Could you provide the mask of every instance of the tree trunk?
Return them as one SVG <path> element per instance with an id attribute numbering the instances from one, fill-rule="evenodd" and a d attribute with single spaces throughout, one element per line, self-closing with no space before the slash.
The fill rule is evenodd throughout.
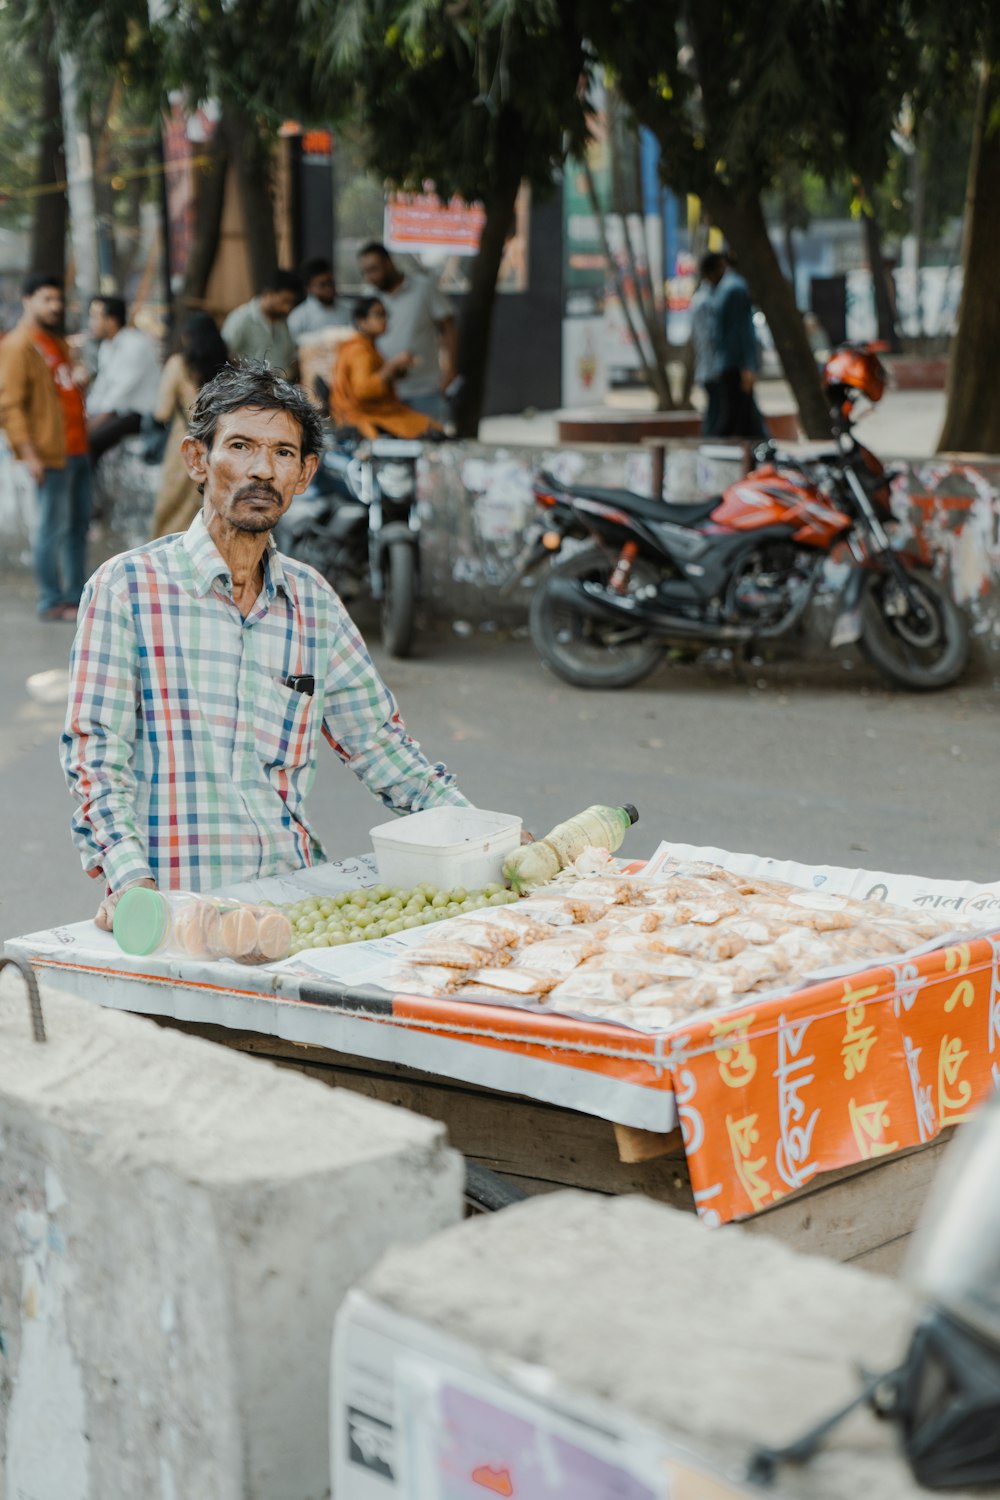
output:
<path id="1" fill-rule="evenodd" d="M 276 270 L 278 260 L 271 181 L 272 166 L 271 153 L 272 143 L 251 118 L 241 111 L 227 111 L 227 130 L 232 158 L 235 165 L 243 213 L 252 285 L 256 294 Z"/>
<path id="2" fill-rule="evenodd" d="M 178 335 L 184 312 L 202 304 L 218 250 L 223 212 L 226 180 L 230 158 L 226 121 L 224 116 L 219 122 L 211 142 L 209 163 L 199 171 L 196 187 L 194 235 L 184 274 L 183 286 L 178 299 L 179 318 L 174 333 Z"/>
<path id="3" fill-rule="evenodd" d="M 801 313 L 796 304 L 792 287 L 783 274 L 766 227 L 759 195 L 751 191 L 736 196 L 716 181 L 704 194 L 705 202 L 714 220 L 722 230 L 739 259 L 739 269 L 746 278 L 753 297 L 766 318 L 785 374 L 798 406 L 801 423 L 808 438 L 827 439 L 831 432 L 831 421 Z"/>
<path id="4" fill-rule="evenodd" d="M 519 130 L 512 126 L 505 129 L 502 120 L 498 127 L 502 144 L 498 143 L 496 176 L 490 192 L 484 197 L 485 221 L 478 252 L 470 267 L 469 288 L 464 300 L 458 335 L 458 370 L 463 382 L 453 405 L 457 437 L 476 438 L 484 402 L 491 335 L 496 298 L 496 284 L 505 245 L 514 220 L 515 205 L 522 174 L 522 154 L 519 148 Z"/>
<path id="5" fill-rule="evenodd" d="M 607 144 L 610 155 L 613 207 L 620 220 L 625 261 L 634 292 L 634 299 L 652 358 L 647 360 L 629 317 L 627 324 L 637 345 L 640 360 L 656 396 L 658 411 L 673 410 L 674 404 L 669 379 L 669 351 L 663 319 L 657 307 L 650 273 L 648 244 L 645 249 L 645 272 L 641 271 L 633 244 L 631 220 L 638 219 L 640 234 L 645 243 L 645 223 L 639 134 L 613 92 L 609 91 Z M 620 295 L 625 313 L 628 282 L 626 278 Z"/>
<path id="6" fill-rule="evenodd" d="M 644 374 L 651 389 L 657 392 L 659 409 L 666 409 L 658 382 L 666 380 L 665 370 L 658 372 L 639 333 L 627 293 L 627 285 L 623 269 L 611 246 L 608 231 L 608 218 L 599 198 L 593 173 L 588 158 L 584 153 L 581 163 L 587 186 L 589 199 L 602 246 L 607 272 L 613 282 L 624 322 Z M 624 228 L 627 236 L 627 224 Z"/>
<path id="7" fill-rule="evenodd" d="M 38 148 L 35 177 L 36 187 L 48 188 L 65 180 L 60 84 L 58 63 L 51 50 L 51 29 L 39 51 L 39 65 L 41 72 L 40 113 L 42 130 Z M 64 278 L 66 268 L 67 199 L 65 190 L 41 192 L 34 200 L 30 236 L 29 266 L 49 272 Z"/>
<path id="8" fill-rule="evenodd" d="M 1000 72 L 984 65 L 981 76 L 966 199 L 962 292 L 957 332 L 951 350 L 946 416 L 938 451 L 961 451 L 1000 452 L 1000 407 L 995 390 L 997 351 L 1000 346 L 1000 299 L 996 294 L 996 247 L 1000 230 L 1000 130 L 992 121 L 1000 110 Z"/>
<path id="9" fill-rule="evenodd" d="M 888 345 L 890 352 L 898 353 L 901 348 L 895 308 L 895 299 L 890 281 L 890 274 L 882 251 L 881 230 L 875 206 L 874 194 L 869 184 L 862 182 L 861 187 L 866 206 L 862 209 L 862 222 L 866 248 L 872 278 L 878 334 L 878 339 Z"/>
<path id="10" fill-rule="evenodd" d="M 912 210 L 911 231 L 913 247 L 914 303 L 917 339 L 922 341 L 925 335 L 922 277 L 925 248 L 926 216 L 927 153 L 928 141 L 933 138 L 934 126 L 933 117 L 928 117 L 923 134 L 923 139 L 919 139 L 911 157 L 910 182 Z"/>
<path id="11" fill-rule="evenodd" d="M 85 310 L 91 297 L 100 292 L 95 187 L 88 119 L 81 87 L 79 63 L 72 53 L 63 50 L 60 57 L 60 87 L 63 115 L 63 127 L 67 174 L 67 188 L 74 267 L 74 290 L 77 303 Z"/>

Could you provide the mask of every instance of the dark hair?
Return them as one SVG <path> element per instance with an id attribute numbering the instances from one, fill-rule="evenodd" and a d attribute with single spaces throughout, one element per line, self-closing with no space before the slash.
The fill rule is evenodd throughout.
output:
<path id="1" fill-rule="evenodd" d="M 389 252 L 384 244 L 380 242 L 372 240 L 364 244 L 358 251 L 358 259 L 370 254 L 377 254 L 386 259 L 391 259 Z"/>
<path id="2" fill-rule="evenodd" d="M 279 372 L 263 362 L 247 360 L 235 366 L 226 366 L 201 388 L 188 416 L 188 434 L 211 449 L 220 417 L 244 409 L 287 412 L 300 427 L 302 457 L 321 453 L 323 446 L 322 414 L 302 389 L 286 380 Z"/>
<path id="3" fill-rule="evenodd" d="M 359 325 L 369 314 L 375 306 L 385 307 L 382 298 L 377 296 L 364 296 L 359 298 L 354 302 L 351 313 L 352 321 L 355 325 Z"/>
<path id="4" fill-rule="evenodd" d="M 125 327 L 127 320 L 127 312 L 125 300 L 115 295 L 97 295 L 91 299 L 91 305 L 98 304 L 102 306 L 106 315 L 118 323 L 119 327 Z"/>
<path id="5" fill-rule="evenodd" d="M 181 351 L 185 364 L 196 382 L 199 388 L 214 378 L 229 362 L 228 351 L 214 318 L 206 311 L 193 311 L 186 317 L 181 333 Z"/>
<path id="6" fill-rule="evenodd" d="M 25 277 L 21 286 L 21 296 L 25 298 L 30 297 L 43 288 L 50 287 L 63 291 L 64 285 L 63 279 L 54 273 L 34 272 Z"/>
<path id="7" fill-rule="evenodd" d="M 314 257 L 304 262 L 300 271 L 300 280 L 303 287 L 308 287 L 309 282 L 322 275 L 332 274 L 332 264 L 328 259 L 321 257 Z"/>
<path id="8" fill-rule="evenodd" d="M 700 273 L 703 278 L 707 278 L 724 269 L 726 264 L 724 256 L 717 252 L 709 252 L 702 256 L 700 263 Z"/>
<path id="9" fill-rule="evenodd" d="M 265 278 L 261 286 L 261 293 L 272 293 L 291 292 L 301 296 L 301 285 L 296 274 L 290 270 L 278 268 Z"/>

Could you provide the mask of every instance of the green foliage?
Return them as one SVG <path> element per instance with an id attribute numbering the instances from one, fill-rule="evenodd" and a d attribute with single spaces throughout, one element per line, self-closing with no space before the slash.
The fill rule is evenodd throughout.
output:
<path id="1" fill-rule="evenodd" d="M 0 158 L 2 164 L 0 171 L 0 227 L 24 228 L 30 215 L 31 198 L 27 195 L 34 181 L 36 152 L 40 125 L 39 106 L 41 75 L 38 58 L 20 20 L 8 6 L 0 10 Z"/>
<path id="2" fill-rule="evenodd" d="M 444 196 L 457 192 L 469 199 L 486 198 L 516 152 L 522 176 L 544 191 L 569 147 L 580 146 L 586 134 L 585 109 L 578 87 L 585 62 L 581 40 L 574 27 L 574 6 L 567 0 L 490 0 L 461 0 L 445 7 L 431 0 L 346 0 L 324 8 L 319 0 L 303 0 L 299 10 L 332 12 L 332 23 L 320 61 L 331 80 L 349 72 L 355 79 L 356 114 L 371 143 L 372 159 L 386 177 L 403 187 L 419 188 L 429 179 Z"/>

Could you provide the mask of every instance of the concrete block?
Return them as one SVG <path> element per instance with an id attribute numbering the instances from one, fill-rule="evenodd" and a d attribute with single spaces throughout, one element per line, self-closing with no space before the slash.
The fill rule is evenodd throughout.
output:
<path id="1" fill-rule="evenodd" d="M 334 1314 L 345 1293 L 390 1245 L 410 1246 L 461 1217 L 462 1164 L 437 1124 L 235 1052 L 42 988 L 48 1042 L 33 1043 L 18 980 L 7 970 L 0 981 L 0 1498 L 33 1500 L 322 1500 L 328 1493 L 329 1347 Z"/>
<path id="2" fill-rule="evenodd" d="M 461 1341 L 496 1372 L 525 1363 L 547 1372 L 532 1384 L 559 1406 L 560 1392 L 608 1404 L 665 1440 L 738 1473 L 757 1444 L 789 1442 L 858 1393 L 858 1367 L 890 1369 L 906 1350 L 916 1310 L 902 1285 L 825 1259 L 800 1255 L 766 1236 L 708 1230 L 689 1215 L 638 1197 L 605 1198 L 573 1192 L 544 1196 L 449 1230 L 410 1253 L 391 1252 L 362 1286 L 369 1299 L 434 1334 Z M 853 1494 L 912 1500 L 921 1495 L 898 1451 L 893 1430 L 865 1411 L 851 1417 L 805 1471 L 783 1470 L 772 1493 L 836 1500 Z"/>

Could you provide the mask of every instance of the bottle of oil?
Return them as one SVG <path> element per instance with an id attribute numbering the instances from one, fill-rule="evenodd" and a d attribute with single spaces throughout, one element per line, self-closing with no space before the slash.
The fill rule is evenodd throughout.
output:
<path id="1" fill-rule="evenodd" d="M 519 848 L 506 859 L 503 866 L 503 876 L 517 894 L 525 894 L 551 880 L 587 847 L 605 848 L 612 853 L 619 848 L 628 830 L 638 819 L 638 813 L 634 806 L 626 804 L 618 807 L 596 805 L 556 826 L 542 839 Z"/>

